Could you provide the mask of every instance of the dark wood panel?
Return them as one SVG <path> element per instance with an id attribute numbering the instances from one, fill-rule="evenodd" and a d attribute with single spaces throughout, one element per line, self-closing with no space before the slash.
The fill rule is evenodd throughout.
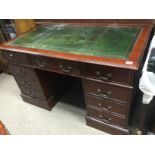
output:
<path id="1" fill-rule="evenodd" d="M 123 103 L 129 103 L 131 99 L 132 95 L 132 91 L 134 90 L 127 88 L 115 85 L 105 84 L 107 83 L 96 82 L 88 80 L 84 80 L 84 84 L 86 93 L 91 94 L 97 95 L 99 97 L 109 99 L 115 100 Z"/>
<path id="2" fill-rule="evenodd" d="M 85 97 L 86 105 L 89 107 L 93 107 L 103 111 L 113 113 L 118 115 L 127 116 L 127 106 L 119 104 L 119 103 L 105 99 L 97 97 L 92 96 L 90 95 L 86 95 Z"/>

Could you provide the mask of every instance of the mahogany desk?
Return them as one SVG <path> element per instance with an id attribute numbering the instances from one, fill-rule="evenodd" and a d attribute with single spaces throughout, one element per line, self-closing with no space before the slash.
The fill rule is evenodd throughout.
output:
<path id="1" fill-rule="evenodd" d="M 135 81 L 151 32 L 152 26 L 143 24 L 139 25 L 129 24 L 116 25 L 100 24 L 60 24 L 58 25 L 45 25 L 37 28 L 19 37 L 4 44 L 0 45 L 0 48 L 3 52 L 5 59 L 9 62 L 11 70 L 21 90 L 21 95 L 23 100 L 30 103 L 48 110 L 51 110 L 57 101 L 63 94 L 70 82 L 68 76 L 74 76 L 82 79 L 84 97 L 87 111 L 86 120 L 87 125 L 91 126 L 97 129 L 113 134 L 129 134 L 129 121 L 130 111 L 135 99 L 136 86 Z"/>

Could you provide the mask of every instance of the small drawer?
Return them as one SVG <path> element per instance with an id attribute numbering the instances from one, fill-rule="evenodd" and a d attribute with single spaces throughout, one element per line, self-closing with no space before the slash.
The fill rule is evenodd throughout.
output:
<path id="1" fill-rule="evenodd" d="M 105 82 L 112 82 L 132 85 L 133 78 L 132 74 L 129 70 L 121 68 L 112 67 L 106 66 L 96 65 L 86 64 L 82 64 L 81 69 L 81 75 L 87 77 L 87 78 L 96 79 L 102 82 L 102 81 Z"/>
<path id="2" fill-rule="evenodd" d="M 53 58 L 50 59 L 46 57 L 36 56 L 31 55 L 30 58 L 31 56 L 32 65 L 38 68 L 50 70 L 56 70 L 58 65 L 58 63 L 57 59 L 51 59 Z"/>
<path id="3" fill-rule="evenodd" d="M 38 79 L 34 80 L 28 78 L 24 78 L 19 76 L 15 76 L 15 78 L 19 86 L 27 88 L 41 90 L 42 89 L 38 80 L 36 80 Z"/>
<path id="4" fill-rule="evenodd" d="M 80 75 L 80 67 L 78 63 L 70 61 L 62 60 L 60 60 L 58 66 L 58 70 L 61 72 L 68 74 Z"/>
<path id="5" fill-rule="evenodd" d="M 90 108 L 88 108 L 87 111 L 87 116 L 92 117 L 96 119 L 109 124 L 113 124 L 121 127 L 126 127 L 127 124 L 126 119 L 118 116 L 115 116 L 111 114 L 105 112 Z"/>
<path id="6" fill-rule="evenodd" d="M 11 64 L 9 65 L 10 71 L 11 71 L 13 75 L 17 76 L 28 77 L 32 79 L 36 79 L 35 71 L 32 69 L 25 67 Z"/>
<path id="7" fill-rule="evenodd" d="M 8 62 L 18 63 L 17 64 L 19 63 L 22 64 L 30 64 L 28 57 L 26 54 L 14 52 L 8 51 L 3 51 L 3 54 L 6 60 L 8 60 Z"/>
<path id="8" fill-rule="evenodd" d="M 96 82 L 88 80 L 84 80 L 84 84 L 86 93 L 96 95 L 99 97 L 103 98 L 110 99 L 125 103 L 129 102 L 131 98 L 132 90 L 133 89 L 117 86 L 118 85 L 114 85 L 98 82 Z"/>
<path id="9" fill-rule="evenodd" d="M 103 99 L 98 97 L 95 97 L 90 95 L 86 95 L 85 98 L 87 106 L 88 107 L 93 107 L 101 110 L 107 112 L 114 113 L 119 115 L 126 116 L 127 114 L 127 109 L 125 105 L 118 104 L 117 102 L 108 100 L 107 99 Z"/>
<path id="10" fill-rule="evenodd" d="M 31 56 L 32 64 L 36 67 L 42 68 L 43 70 L 43 68 L 49 70 L 63 73 L 68 74 L 80 75 L 80 68 L 78 64 L 78 63 L 70 61 L 63 60 L 59 59 L 48 58 L 39 56 L 35 57 L 37 56 Z"/>
<path id="11" fill-rule="evenodd" d="M 36 90 L 33 89 L 20 86 L 19 86 L 23 94 L 27 95 L 31 97 L 36 98 L 47 99 L 47 98 L 42 91 Z"/>

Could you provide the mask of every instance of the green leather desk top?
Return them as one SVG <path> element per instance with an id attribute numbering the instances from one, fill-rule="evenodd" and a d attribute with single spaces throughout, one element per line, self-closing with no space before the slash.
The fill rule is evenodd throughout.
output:
<path id="1" fill-rule="evenodd" d="M 136 27 L 117 27 L 119 26 L 107 27 L 85 26 L 75 26 L 55 25 L 47 25 L 49 26 L 44 26 L 40 27 L 33 31 L 25 34 L 10 42 L 7 45 L 23 47 L 34 48 L 38 49 L 51 50 L 61 52 L 65 52 L 77 54 L 88 55 L 117 58 L 128 58 L 129 55 L 138 36 L 140 32 L 140 28 Z"/>

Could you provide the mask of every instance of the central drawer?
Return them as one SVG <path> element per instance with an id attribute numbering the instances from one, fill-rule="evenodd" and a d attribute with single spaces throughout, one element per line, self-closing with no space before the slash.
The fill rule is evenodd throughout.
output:
<path id="1" fill-rule="evenodd" d="M 34 66 L 38 68 L 45 69 L 53 71 L 60 72 L 66 74 L 80 75 L 80 67 L 78 63 L 70 61 L 68 61 L 60 59 L 56 59 L 44 57 L 38 56 L 31 56 L 31 60 L 33 65 Z"/>
<path id="2" fill-rule="evenodd" d="M 130 88 L 123 87 L 115 85 L 112 85 L 104 83 L 87 80 L 84 80 L 84 87 L 87 94 L 97 95 L 99 97 L 109 99 L 116 100 L 120 102 L 127 103 L 131 98 L 132 93 L 132 89 Z"/>

